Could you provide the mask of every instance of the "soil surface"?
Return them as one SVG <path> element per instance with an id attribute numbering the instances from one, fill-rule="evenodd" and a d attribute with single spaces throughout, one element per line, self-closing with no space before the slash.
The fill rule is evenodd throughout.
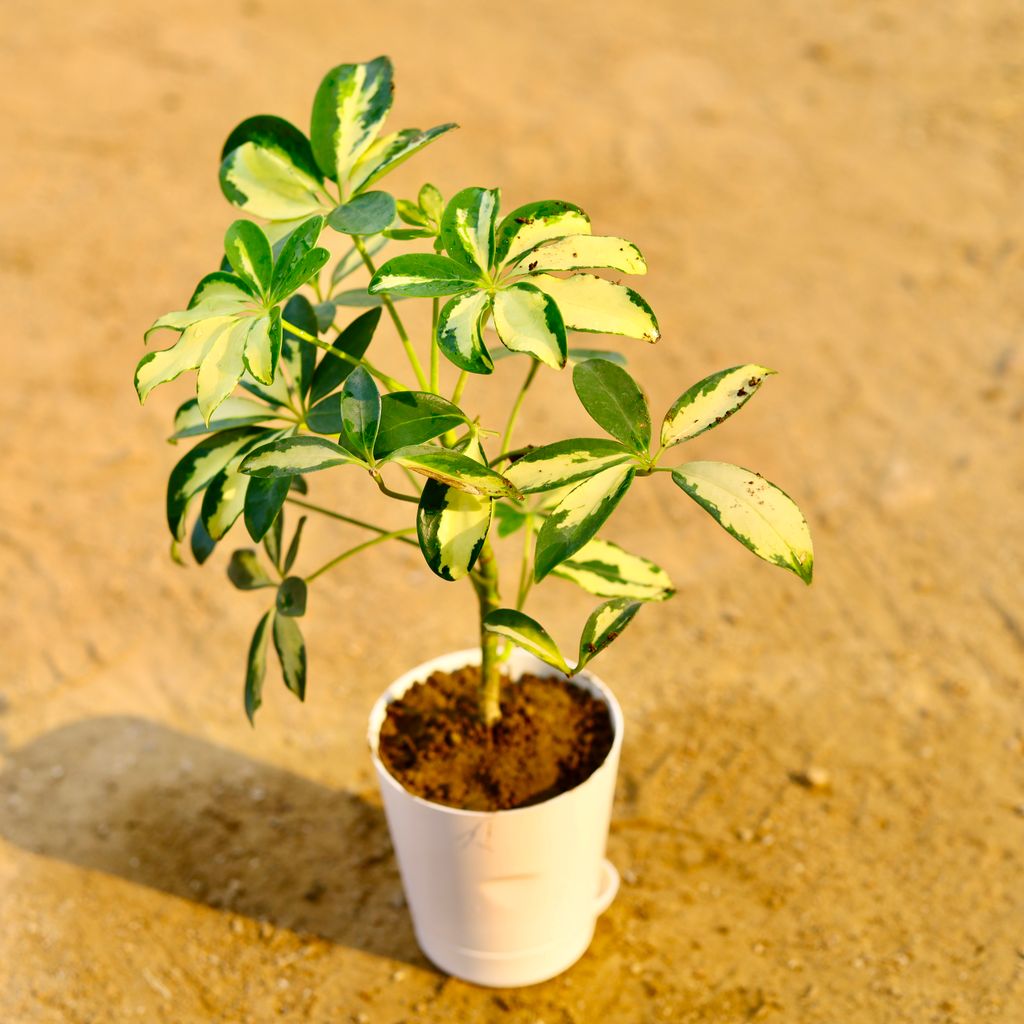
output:
<path id="1" fill-rule="evenodd" d="M 593 1024 L 1017 1024 L 1024 1019 L 1024 611 L 1024 7 L 1009 0 L 719 0 L 505 4 L 398 2 L 7 0 L 0 7 L 0 307 L 4 311 L 3 478 L 0 500 L 0 1020 L 14 1024 L 306 1024 Z M 378 545 L 315 582 L 302 624 L 311 652 L 305 705 L 270 673 L 254 730 L 242 714 L 242 659 L 269 592 L 236 593 L 223 575 L 233 543 L 222 544 L 201 569 L 171 563 L 163 509 L 167 473 L 183 449 L 164 442 L 188 381 L 156 391 L 141 411 L 130 384 L 145 328 L 215 266 L 232 212 L 217 188 L 218 153 L 230 128 L 249 115 L 274 112 L 304 126 L 324 69 L 386 52 L 397 62 L 394 127 L 462 124 L 381 183 L 403 197 L 431 179 L 448 195 L 467 184 L 502 185 L 505 208 L 549 196 L 581 204 L 599 233 L 629 236 L 649 259 L 648 276 L 630 280 L 659 314 L 660 344 L 577 337 L 625 351 L 658 417 L 687 386 L 718 369 L 750 361 L 779 370 L 739 414 L 676 452 L 748 465 L 784 488 L 807 511 L 818 555 L 813 587 L 752 557 L 663 475 L 636 481 L 606 535 L 669 570 L 678 596 L 642 609 L 625 635 L 593 663 L 625 710 L 625 739 L 608 853 L 625 880 L 584 958 L 563 977 L 521 992 L 487 992 L 441 976 L 416 950 L 366 748 L 366 718 L 378 694 L 411 666 L 475 642 L 472 588 L 432 577 L 415 547 Z M 544 370 L 523 406 L 516 445 L 595 433 L 563 376 Z M 526 608 L 570 651 L 594 603 L 564 580 L 533 589 Z M 333 470 L 310 478 L 312 497 L 397 529 L 409 511 Z M 480 385 L 468 411 L 499 432 L 525 367 L 511 357 Z M 310 519 L 296 572 L 305 573 L 366 536 L 341 523 Z M 402 346 L 382 327 L 374 361 L 405 377 Z M 407 302 L 417 338 L 429 329 L 429 303 Z M 518 543 L 498 555 L 514 593 Z"/>
<path id="2" fill-rule="evenodd" d="M 391 774 L 409 791 L 428 800 L 468 810 L 494 811 L 526 806 L 560 795 L 585 781 L 603 763 L 612 745 L 614 733 L 607 706 L 582 688 L 559 680 L 526 674 L 513 684 L 506 679 L 502 685 L 501 720 L 490 728 L 480 721 L 477 698 L 480 670 L 475 665 L 452 673 L 436 672 L 389 704 L 380 735 L 379 755 Z"/>

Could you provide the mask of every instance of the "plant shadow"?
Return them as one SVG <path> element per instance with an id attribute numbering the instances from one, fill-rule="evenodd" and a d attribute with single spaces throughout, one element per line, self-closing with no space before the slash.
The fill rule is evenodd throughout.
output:
<path id="1" fill-rule="evenodd" d="M 0 836 L 21 848 L 115 876 L 198 903 L 429 969 L 414 940 L 382 809 L 355 793 L 328 788 L 292 773 L 144 719 L 129 717 L 101 717 L 81 720 L 53 731 L 8 754 L 0 778 Z"/>

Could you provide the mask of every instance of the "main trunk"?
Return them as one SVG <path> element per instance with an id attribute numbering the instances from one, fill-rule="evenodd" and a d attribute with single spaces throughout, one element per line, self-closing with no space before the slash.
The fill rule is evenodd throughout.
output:
<path id="1" fill-rule="evenodd" d="M 500 719 L 500 680 L 499 637 L 484 628 L 483 621 L 489 612 L 499 607 L 498 575 L 496 560 L 489 539 L 484 544 L 471 577 L 479 602 L 480 616 L 481 673 L 479 696 L 480 719 L 487 725 L 492 725 Z"/>

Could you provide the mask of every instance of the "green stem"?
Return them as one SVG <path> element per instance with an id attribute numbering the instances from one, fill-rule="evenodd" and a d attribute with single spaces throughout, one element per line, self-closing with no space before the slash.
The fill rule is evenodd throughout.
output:
<path id="1" fill-rule="evenodd" d="M 380 370 L 364 359 L 359 359 L 335 348 L 327 342 L 307 332 L 285 320 L 282 320 L 282 328 L 292 334 L 312 344 L 330 354 L 352 365 L 362 367 L 379 380 L 391 391 L 409 391 L 408 387 L 389 375 Z"/>
<path id="2" fill-rule="evenodd" d="M 531 544 L 533 536 L 533 521 L 532 516 L 527 516 L 524 525 L 524 540 L 516 605 L 516 609 L 521 612 L 533 583 L 533 575 L 530 564 Z"/>
<path id="3" fill-rule="evenodd" d="M 420 498 L 417 496 L 408 495 L 394 491 L 385 484 L 379 473 L 373 472 L 373 478 L 381 492 L 390 497 L 407 502 L 419 504 Z"/>
<path id="4" fill-rule="evenodd" d="M 436 394 L 440 394 L 440 352 L 437 335 L 437 331 L 439 315 L 439 299 L 433 298 L 432 305 L 431 340 L 430 361 L 430 390 Z"/>
<path id="5" fill-rule="evenodd" d="M 388 311 L 403 346 L 421 389 L 425 390 L 429 387 L 427 378 L 407 332 L 391 298 L 385 294 L 381 294 L 383 305 Z M 376 271 L 376 267 L 362 239 L 358 236 L 353 236 L 353 242 L 372 278 Z"/>
<path id="6" fill-rule="evenodd" d="M 484 629 L 483 622 L 488 613 L 500 607 L 497 564 L 489 538 L 484 543 L 475 568 L 470 578 L 477 595 L 479 604 L 481 654 L 479 701 L 479 713 L 485 726 L 491 726 L 501 718 L 500 699 L 501 682 L 500 671 L 499 636 Z"/>
<path id="7" fill-rule="evenodd" d="M 532 384 L 540 365 L 539 361 L 533 360 L 524 382 L 516 398 L 511 410 L 502 441 L 501 450 L 508 451 L 513 430 L 527 392 Z"/>
<path id="8" fill-rule="evenodd" d="M 415 527 L 408 527 L 401 530 L 389 532 L 373 538 L 343 552 L 323 565 L 305 578 L 307 584 L 315 579 L 330 569 L 351 557 L 369 548 L 388 540 L 399 539 L 410 533 L 415 532 Z"/>
<path id="9" fill-rule="evenodd" d="M 462 370 L 458 378 L 452 396 L 451 400 L 453 404 L 458 405 L 466 386 L 469 376 L 469 371 Z"/>
<path id="10" fill-rule="evenodd" d="M 297 498 L 289 497 L 285 499 L 291 504 L 323 515 L 382 535 L 391 532 L 384 528 L 334 511 L 305 501 Z M 417 542 L 401 536 L 400 541 L 418 548 Z"/>

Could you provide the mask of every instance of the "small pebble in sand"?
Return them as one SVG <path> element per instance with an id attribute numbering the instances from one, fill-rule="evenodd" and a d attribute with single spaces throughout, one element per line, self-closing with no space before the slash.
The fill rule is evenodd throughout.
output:
<path id="1" fill-rule="evenodd" d="M 403 981 L 406 976 L 406 972 L 402 969 L 398 969 L 393 972 L 390 979 L 394 982 L 399 982 Z"/>
<path id="2" fill-rule="evenodd" d="M 812 766 L 807 769 L 789 772 L 789 777 L 791 781 L 808 789 L 823 789 L 828 787 L 831 781 L 829 773 L 823 768 Z"/>

